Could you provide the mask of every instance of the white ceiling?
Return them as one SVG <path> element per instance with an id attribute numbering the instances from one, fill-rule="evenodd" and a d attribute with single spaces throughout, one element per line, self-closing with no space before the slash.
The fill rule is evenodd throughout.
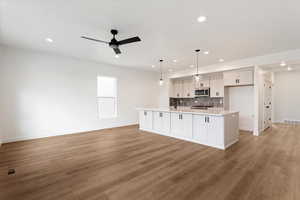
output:
<path id="1" fill-rule="evenodd" d="M 134 0 L 47 0 L 0 0 L 0 43 L 27 48 L 52 52 L 100 62 L 151 70 L 151 65 L 156 64 L 161 57 L 165 60 L 164 68 L 185 69 L 195 62 L 194 49 L 199 48 L 203 50 L 210 50 L 210 55 L 200 55 L 200 66 L 204 66 L 217 63 L 220 57 L 228 61 L 300 48 L 300 28 L 299 24 L 300 14 L 299 10 L 300 0 L 226 0 L 222 1 L 218 0 Z M 112 50 L 104 45 L 81 39 L 81 34 L 104 40 L 111 40 L 110 28 L 119 29 L 118 40 L 137 35 L 141 38 L 142 42 L 120 47 L 123 53 L 119 59 L 115 58 Z M 201 15 L 207 16 L 207 21 L 203 23 L 197 23 L 197 17 Z M 48 36 L 55 41 L 49 44 L 44 41 Z M 179 60 L 176 64 L 172 62 L 173 58 Z"/>
<path id="2" fill-rule="evenodd" d="M 296 70 L 300 70 L 300 60 L 292 60 L 294 61 L 289 61 L 283 62 L 287 65 L 283 66 L 282 66 L 278 63 L 274 63 L 260 66 L 260 68 L 261 68 L 266 71 L 273 72 L 282 72 L 291 70 L 290 71 L 292 72 Z"/>

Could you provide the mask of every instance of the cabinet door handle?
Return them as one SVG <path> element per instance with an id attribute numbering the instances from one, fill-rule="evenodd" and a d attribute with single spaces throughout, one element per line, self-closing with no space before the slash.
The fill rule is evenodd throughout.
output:
<path id="1" fill-rule="evenodd" d="M 183 115 L 181 113 L 181 121 L 183 119 Z"/>
<path id="2" fill-rule="evenodd" d="M 208 123 L 210 123 L 210 120 L 208 116 L 207 119 Z"/>
<path id="3" fill-rule="evenodd" d="M 147 114 L 147 112 L 145 110 L 144 113 L 145 117 Z"/>
<path id="4" fill-rule="evenodd" d="M 205 124 L 207 121 L 207 117 L 205 115 Z"/>

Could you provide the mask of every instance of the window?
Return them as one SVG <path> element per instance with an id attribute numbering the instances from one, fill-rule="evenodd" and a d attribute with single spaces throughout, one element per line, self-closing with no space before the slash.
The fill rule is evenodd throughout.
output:
<path id="1" fill-rule="evenodd" d="M 97 79 L 97 93 L 98 113 L 100 118 L 103 119 L 112 118 L 117 117 L 117 79 L 113 77 L 108 77 L 98 76 Z"/>

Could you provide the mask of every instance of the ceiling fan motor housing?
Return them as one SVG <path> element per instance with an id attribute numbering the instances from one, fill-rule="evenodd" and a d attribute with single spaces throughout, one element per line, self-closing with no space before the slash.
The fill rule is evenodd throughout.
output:
<path id="1" fill-rule="evenodd" d="M 114 37 L 109 44 L 110 47 L 113 48 L 118 48 L 119 46 L 118 42 Z"/>

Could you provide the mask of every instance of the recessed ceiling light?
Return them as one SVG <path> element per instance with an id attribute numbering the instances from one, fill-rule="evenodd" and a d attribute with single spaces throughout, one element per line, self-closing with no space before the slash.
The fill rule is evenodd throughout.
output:
<path id="1" fill-rule="evenodd" d="M 172 61 L 175 63 L 178 61 L 175 59 Z"/>
<path id="2" fill-rule="evenodd" d="M 220 60 L 219 58 L 219 62 L 224 62 L 224 59 L 221 58 Z"/>
<path id="3" fill-rule="evenodd" d="M 155 65 L 150 66 L 153 68 L 155 68 Z"/>
<path id="4" fill-rule="evenodd" d="M 206 21 L 207 19 L 207 17 L 205 16 L 199 16 L 197 19 L 197 21 L 201 23 Z"/>
<path id="5" fill-rule="evenodd" d="M 119 58 L 119 55 L 117 54 L 114 56 L 117 58 Z"/>
<path id="6" fill-rule="evenodd" d="M 290 71 L 293 69 L 290 67 L 288 67 L 287 70 Z"/>
<path id="7" fill-rule="evenodd" d="M 207 51 L 202 52 L 206 55 L 207 55 L 211 52 Z"/>
<path id="8" fill-rule="evenodd" d="M 286 64 L 283 60 L 280 64 L 281 67 L 282 65 L 282 67 L 286 66 Z"/>
<path id="9" fill-rule="evenodd" d="M 194 68 L 195 66 L 194 65 L 190 65 L 190 68 Z"/>
<path id="10" fill-rule="evenodd" d="M 50 38 L 46 38 L 45 41 L 49 43 L 52 43 L 53 41 L 54 40 Z"/>

